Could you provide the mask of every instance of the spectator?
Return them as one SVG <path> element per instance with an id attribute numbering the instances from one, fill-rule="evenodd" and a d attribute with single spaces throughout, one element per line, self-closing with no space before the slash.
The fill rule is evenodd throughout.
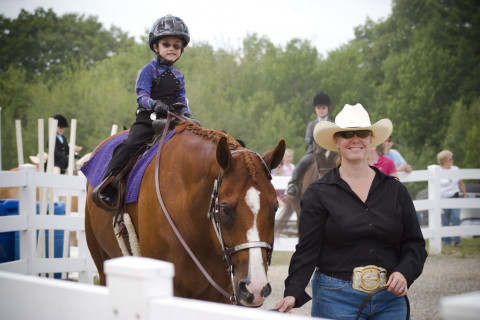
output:
<path id="1" fill-rule="evenodd" d="M 294 151 L 291 149 L 286 149 L 285 152 L 281 167 L 281 174 L 279 175 L 286 176 L 291 176 L 295 167 L 296 166 L 292 163 L 294 156 Z"/>
<path id="2" fill-rule="evenodd" d="M 277 176 L 291 176 L 295 166 L 291 161 L 293 160 L 294 152 L 292 149 L 286 149 L 282 161 L 278 167 L 274 169 L 272 175 Z M 285 204 L 286 199 L 285 190 L 279 189 L 277 191 L 276 189 L 277 198 L 280 206 L 283 207 Z"/>
<path id="3" fill-rule="evenodd" d="M 370 148 L 368 159 L 369 159 L 369 165 L 374 166 L 387 175 L 391 175 L 398 178 L 396 171 L 395 165 L 392 159 L 388 158 L 383 155 L 384 145 L 383 143 L 375 147 Z"/>
<path id="4" fill-rule="evenodd" d="M 442 198 L 454 198 L 467 197 L 465 183 L 461 180 L 453 178 L 441 179 L 440 184 L 440 192 Z M 460 209 L 449 208 L 449 209 L 444 208 L 442 214 L 442 226 L 456 226 L 460 225 Z M 457 166 L 453 165 L 453 153 L 448 150 L 442 150 L 437 156 L 437 160 L 442 170 L 460 170 Z M 450 246 L 452 241 L 452 237 L 444 237 L 444 242 L 446 246 Z M 460 237 L 453 237 L 455 247 L 460 245 Z"/>
<path id="5" fill-rule="evenodd" d="M 400 153 L 395 149 L 392 149 L 393 145 L 393 140 L 391 136 L 385 141 L 385 143 L 384 156 L 389 158 L 393 160 L 396 168 L 396 171 L 403 171 L 409 174 L 412 170 L 411 166 L 407 163 Z"/>

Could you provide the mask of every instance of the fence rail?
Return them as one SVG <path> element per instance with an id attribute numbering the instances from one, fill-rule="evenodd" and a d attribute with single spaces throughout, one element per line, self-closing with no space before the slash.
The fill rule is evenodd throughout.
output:
<path id="1" fill-rule="evenodd" d="M 22 165 L 19 172 L 12 172 L 0 171 L 0 187 L 20 187 L 19 216 L 12 216 L 0 217 L 0 232 L 19 231 L 20 253 L 20 260 L 0 264 L 0 270 L 32 275 L 40 273 L 63 272 L 79 272 L 79 281 L 93 283 L 93 275 L 96 270 L 86 244 L 84 226 L 84 211 L 86 195 L 86 179 L 82 176 L 70 176 L 58 175 L 36 172 L 33 165 Z M 430 239 L 429 244 L 430 253 L 437 254 L 441 252 L 441 238 L 447 236 L 475 236 L 480 235 L 480 226 L 461 226 L 441 227 L 441 208 L 480 208 L 480 198 L 454 199 L 441 199 L 439 179 L 445 178 L 474 179 L 480 180 L 480 169 L 442 170 L 431 166 L 428 170 L 422 170 L 400 175 L 401 182 L 407 182 L 428 181 L 428 199 L 422 200 L 413 200 L 417 211 L 428 210 L 429 223 L 427 227 L 421 228 L 425 239 Z M 78 257 L 49 259 L 37 256 L 37 231 L 42 229 L 76 231 L 78 240 Z M 70 216 L 36 215 L 36 188 L 53 188 L 60 194 L 68 189 L 74 194 L 78 196 L 78 212 L 72 212 Z M 298 238 L 276 237 L 275 242 L 275 251 L 294 251 Z M 285 189 L 288 177 L 274 177 L 272 183 L 276 189 Z"/>
<path id="2" fill-rule="evenodd" d="M 283 314 L 276 312 L 254 309 L 175 297 L 173 295 L 173 281 L 174 269 L 171 263 L 148 258 L 136 257 L 124 257 L 105 261 L 105 270 L 107 277 L 107 287 L 102 287 L 15 274 L 0 271 L 0 307 L 3 319 L 18 320 L 28 319 L 33 320 L 40 319 L 61 320 L 65 319 L 78 320 L 88 319 L 92 320 L 99 319 L 141 319 L 145 320 L 156 319 L 209 320 L 227 319 L 232 320 L 302 320 L 307 318 L 302 316 Z"/>
<path id="3" fill-rule="evenodd" d="M 84 225 L 84 211 L 86 195 L 86 179 L 82 176 L 55 175 L 36 171 L 34 166 L 29 164 L 19 166 L 19 171 L 14 172 L 6 171 L 0 171 L 0 187 L 19 187 L 19 200 L 18 215 L 0 217 L 0 232 L 19 231 L 19 260 L 4 263 L 0 263 L 0 270 L 31 275 L 47 273 L 63 273 L 78 272 L 78 281 L 88 283 L 93 283 L 93 277 L 96 270 L 92 260 L 86 243 Z M 68 215 L 62 216 L 53 214 L 54 209 L 47 215 L 37 215 L 36 198 L 36 188 L 49 188 L 63 194 L 67 190 L 78 197 L 78 212 L 72 212 Z M 67 231 L 76 231 L 78 243 L 78 253 L 76 257 L 52 258 L 45 258 L 38 253 L 37 244 L 37 234 L 38 230 L 50 230 L 50 255 L 53 257 L 54 230 L 65 230 L 64 237 L 68 237 Z"/>
<path id="4" fill-rule="evenodd" d="M 476 236 L 480 235 L 480 225 L 476 226 L 456 226 L 442 227 L 441 222 L 441 213 L 443 208 L 480 208 L 480 198 L 440 198 L 440 179 L 448 179 L 452 178 L 466 180 L 480 180 L 480 169 L 441 170 L 438 166 L 429 166 L 428 170 L 423 170 L 413 171 L 409 174 L 402 172 L 399 175 L 400 181 L 404 183 L 426 181 L 428 182 L 428 199 L 420 200 L 414 200 L 414 205 L 417 211 L 428 210 L 428 227 L 422 227 L 422 232 L 424 237 L 429 240 L 429 251 L 432 255 L 441 253 L 441 241 L 442 237 L 462 236 Z M 298 242 L 298 238 L 292 238 L 280 237 L 275 240 L 275 249 L 279 251 L 295 251 L 295 246 Z M 286 189 L 289 177 L 274 177 L 272 183 L 276 189 Z"/>

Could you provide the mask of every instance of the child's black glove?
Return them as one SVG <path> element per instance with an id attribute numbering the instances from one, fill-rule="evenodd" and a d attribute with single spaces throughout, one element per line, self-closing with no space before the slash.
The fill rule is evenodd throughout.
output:
<path id="1" fill-rule="evenodd" d="M 170 108 L 169 110 L 172 112 L 179 114 L 180 114 L 182 110 L 185 106 L 185 104 L 181 103 L 174 103 Z"/>
<path id="2" fill-rule="evenodd" d="M 170 109 L 170 107 L 162 101 L 160 100 L 155 100 L 154 104 L 153 105 L 154 112 L 157 114 L 157 118 L 166 118 L 167 116 L 167 111 L 171 110 Z"/>

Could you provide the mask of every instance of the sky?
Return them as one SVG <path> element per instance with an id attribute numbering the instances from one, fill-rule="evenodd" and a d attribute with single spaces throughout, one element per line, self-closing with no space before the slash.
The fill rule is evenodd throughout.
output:
<path id="1" fill-rule="evenodd" d="M 234 49 L 240 47 L 244 38 L 251 33 L 266 37 L 277 46 L 285 46 L 290 40 L 297 38 L 310 41 L 323 56 L 354 39 L 354 27 L 365 24 L 367 17 L 376 22 L 387 19 L 391 13 L 392 0 L 222 0 L 172 0 L 168 1 L 136 0 L 0 0 L 0 13 L 11 19 L 17 18 L 20 10 L 24 9 L 32 13 L 37 7 L 52 8 L 55 13 L 60 16 L 66 13 L 75 13 L 87 16 L 96 16 L 107 30 L 113 24 L 137 39 L 146 34 L 155 20 L 167 14 L 171 14 L 182 18 L 189 28 L 192 43 L 206 42 L 216 48 Z"/>

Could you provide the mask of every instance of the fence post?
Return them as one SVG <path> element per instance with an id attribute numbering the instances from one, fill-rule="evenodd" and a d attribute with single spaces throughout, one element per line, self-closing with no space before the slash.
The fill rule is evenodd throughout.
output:
<path id="1" fill-rule="evenodd" d="M 428 183 L 428 198 L 433 200 L 433 207 L 429 211 L 429 228 L 432 229 L 433 236 L 429 241 L 429 250 L 430 254 L 441 254 L 442 245 L 441 228 L 442 228 L 441 219 L 442 207 L 441 209 L 440 180 L 439 176 L 440 168 L 436 165 L 427 166 L 430 173 Z"/>
<path id="2" fill-rule="evenodd" d="M 79 257 L 85 257 L 85 270 L 79 273 L 78 281 L 84 283 L 94 283 L 94 273 L 98 272 L 92 258 L 86 241 L 85 228 L 76 232 L 78 248 Z M 86 198 L 86 189 L 78 191 L 78 207 L 82 217 L 86 216 L 85 215 L 85 209 L 81 210 L 79 208 L 85 208 Z"/>
<path id="3" fill-rule="evenodd" d="M 35 274 L 33 268 L 33 263 L 36 258 L 36 228 L 33 223 L 36 213 L 36 186 L 32 182 L 32 175 L 36 170 L 35 166 L 30 164 L 24 164 L 19 167 L 19 170 L 26 173 L 27 179 L 26 178 L 27 184 L 26 186 L 19 187 L 19 215 L 27 215 L 27 230 L 19 230 L 19 245 L 20 243 L 19 256 L 20 260 L 25 260 L 27 263 L 27 274 L 31 275 Z"/>
<path id="4" fill-rule="evenodd" d="M 173 284 L 174 268 L 172 263 L 162 261 L 150 258 L 140 257 L 122 257 L 105 261 L 105 271 L 107 278 L 107 286 L 109 290 L 110 314 L 110 319 L 150 319 L 149 299 L 153 298 L 168 297 L 173 297 Z"/>

